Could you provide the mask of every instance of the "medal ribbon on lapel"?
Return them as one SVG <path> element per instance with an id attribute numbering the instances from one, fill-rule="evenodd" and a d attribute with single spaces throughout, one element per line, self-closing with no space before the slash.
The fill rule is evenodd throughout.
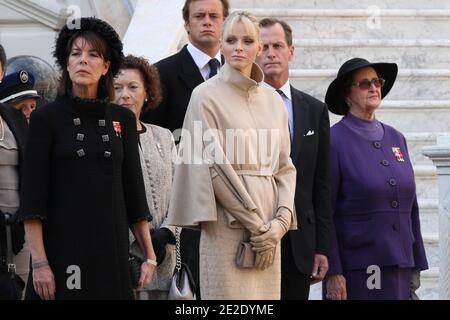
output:
<path id="1" fill-rule="evenodd" d="M 402 153 L 399 147 L 392 147 L 392 151 L 393 151 L 395 158 L 396 156 L 397 161 L 402 162 L 404 162 L 405 161 Z"/>
<path id="2" fill-rule="evenodd" d="M 121 133 L 122 131 L 120 122 L 116 121 L 113 121 L 113 127 L 117 137 L 121 137 Z"/>

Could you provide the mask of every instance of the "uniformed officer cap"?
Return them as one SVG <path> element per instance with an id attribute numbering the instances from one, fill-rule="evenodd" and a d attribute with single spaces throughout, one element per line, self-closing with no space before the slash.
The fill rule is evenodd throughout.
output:
<path id="1" fill-rule="evenodd" d="M 22 69 L 21 71 L 10 74 L 4 77 L 3 81 L 0 84 L 0 103 L 13 103 L 21 101 L 27 99 L 32 98 L 36 99 L 40 97 L 37 92 L 34 88 L 35 80 L 33 74 L 30 73 Z"/>

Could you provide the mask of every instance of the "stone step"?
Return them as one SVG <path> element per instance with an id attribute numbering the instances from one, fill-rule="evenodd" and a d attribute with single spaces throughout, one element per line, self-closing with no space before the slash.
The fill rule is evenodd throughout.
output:
<path id="1" fill-rule="evenodd" d="M 420 198 L 418 202 L 419 206 L 419 213 L 421 225 L 421 229 L 422 233 L 431 233 L 439 231 L 439 213 L 438 200 L 430 199 L 420 200 Z"/>
<path id="2" fill-rule="evenodd" d="M 304 0 L 232 0 L 231 3 L 233 9 L 250 8 L 291 8 L 314 9 L 330 9 L 351 8 L 364 9 L 369 8 L 375 5 L 382 9 L 450 9 L 450 3 L 446 0 L 428 0 L 422 1 L 398 0 L 394 1 L 390 0 L 342 0 L 338 1 L 334 0 L 322 0 L 318 1 Z"/>
<path id="3" fill-rule="evenodd" d="M 429 269 L 421 272 L 421 285 L 417 292 L 420 299 L 425 300 L 439 300 L 439 295 L 438 293 L 439 289 L 439 271 L 438 267 L 432 267 Z"/>
<path id="4" fill-rule="evenodd" d="M 390 100 L 450 100 L 450 73 L 450 69 L 400 69 L 396 82 L 388 96 Z M 337 73 L 337 69 L 291 69 L 290 76 L 292 83 L 295 87 L 312 95 L 319 99 L 323 99 L 329 85 L 334 79 Z"/>
<path id="5" fill-rule="evenodd" d="M 434 199 L 438 198 L 438 185 L 436 172 L 436 168 L 433 166 L 421 165 L 417 165 L 419 166 L 414 166 L 414 170 L 416 183 L 416 194 L 419 199 Z"/>
<path id="6" fill-rule="evenodd" d="M 407 140 L 408 147 L 409 153 L 411 160 L 414 165 L 433 165 L 433 162 L 427 157 L 423 155 L 422 150 L 425 146 L 431 146 L 436 145 L 437 141 L 437 135 L 444 134 L 444 132 L 405 132 L 404 134 Z"/>
<path id="7" fill-rule="evenodd" d="M 450 126 L 450 100 L 432 100 L 428 101 L 424 100 L 384 100 L 377 111 L 376 116 L 379 120 L 393 127 L 403 133 L 412 132 L 423 132 L 427 134 L 436 134 L 440 132 L 448 131 Z M 343 117 L 330 113 L 330 123 L 333 124 L 339 121 Z M 419 158 L 423 161 L 431 165 L 431 160 L 422 156 L 420 150 Z M 424 146 L 429 141 L 423 141 Z M 301 91 L 309 92 L 306 89 Z"/>
<path id="8" fill-rule="evenodd" d="M 446 9 L 437 10 L 409 9 L 375 10 L 371 12 L 364 9 L 296 9 L 274 8 L 253 8 L 249 10 L 259 18 L 268 17 L 277 17 L 289 23 L 297 36 L 304 39 L 370 39 L 449 39 L 450 27 L 448 21 L 450 17 L 450 10 Z"/>
<path id="9" fill-rule="evenodd" d="M 422 232 L 422 236 L 424 244 L 429 267 L 439 267 L 439 237 L 437 232 L 431 233 L 426 233 Z"/>
<path id="10" fill-rule="evenodd" d="M 450 64 L 450 40 L 418 40 L 420 39 L 408 40 L 374 39 L 303 39 L 299 38 L 294 40 L 294 44 L 296 49 L 294 58 L 290 65 L 291 68 L 308 69 L 326 69 L 339 67 L 343 62 L 355 57 L 361 57 L 371 61 L 383 61 L 394 62 L 398 64 L 400 69 L 429 68 L 435 69 L 448 68 Z M 294 30 L 294 37 L 300 37 L 295 33 L 298 31 Z"/>

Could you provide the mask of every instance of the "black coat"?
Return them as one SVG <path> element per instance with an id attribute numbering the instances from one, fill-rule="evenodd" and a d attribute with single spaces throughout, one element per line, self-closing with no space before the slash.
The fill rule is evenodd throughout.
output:
<path id="1" fill-rule="evenodd" d="M 294 137 L 291 149 L 291 158 L 297 170 L 297 183 L 295 197 L 295 203 L 299 230 L 289 231 L 288 234 L 296 267 L 300 273 L 307 275 L 311 274 L 313 266 L 314 254 L 328 255 L 330 243 L 331 213 L 329 148 L 330 142 L 328 109 L 324 103 L 292 87 L 291 88 L 294 116 Z"/>
<path id="2" fill-rule="evenodd" d="M 24 115 L 21 111 L 16 109 L 10 105 L 0 103 L 0 114 L 12 132 L 17 144 L 19 153 L 19 187 L 23 176 L 23 165 L 22 167 L 24 157 L 25 143 L 26 135 L 28 127 L 28 124 Z"/>
<path id="3" fill-rule="evenodd" d="M 151 218 L 146 200 L 137 144 L 137 134 L 135 116 L 127 109 L 97 100 L 83 100 L 75 98 L 61 98 L 32 112 L 24 166 L 24 182 L 20 214 L 22 219 L 40 218 L 43 222 L 43 237 L 46 253 L 55 278 L 57 299 L 133 299 L 128 264 L 128 226 L 142 220 Z M 70 289 L 66 284 L 71 275 L 69 266 L 77 266 L 81 272 L 81 289 Z M 30 273 L 26 296 L 30 299 L 37 298 L 32 282 L 32 274 Z"/>
<path id="4" fill-rule="evenodd" d="M 142 114 L 141 119 L 142 121 L 160 126 L 168 129 L 172 132 L 177 129 L 182 128 L 185 115 L 193 89 L 205 81 L 186 46 L 184 46 L 179 52 L 154 64 L 158 70 L 160 75 L 163 93 L 163 102 L 155 109 Z"/>

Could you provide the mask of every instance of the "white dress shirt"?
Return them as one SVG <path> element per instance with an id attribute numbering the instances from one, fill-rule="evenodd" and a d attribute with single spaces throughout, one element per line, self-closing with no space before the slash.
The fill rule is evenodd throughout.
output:
<path id="1" fill-rule="evenodd" d="M 190 43 L 188 43 L 187 48 L 188 51 L 191 55 L 194 61 L 203 77 L 204 80 L 207 80 L 210 72 L 210 68 L 208 63 L 212 58 L 208 55 L 200 50 Z M 221 65 L 221 55 L 220 51 L 218 51 L 215 57 L 219 62 Z M 219 66 L 218 71 L 221 70 Z"/>

